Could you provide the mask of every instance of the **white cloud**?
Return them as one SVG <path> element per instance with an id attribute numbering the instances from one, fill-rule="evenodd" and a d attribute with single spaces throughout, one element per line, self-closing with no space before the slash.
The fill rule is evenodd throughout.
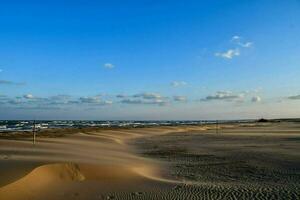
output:
<path id="1" fill-rule="evenodd" d="M 221 100 L 231 101 L 236 100 L 236 101 L 240 101 L 244 99 L 244 95 L 243 93 L 237 94 L 232 93 L 234 92 L 228 91 L 218 91 L 216 94 L 212 95 L 210 95 L 206 97 L 203 99 L 201 100 L 204 101 Z"/>
<path id="2" fill-rule="evenodd" d="M 236 35 L 232 37 L 230 41 L 234 44 L 236 48 L 232 48 L 227 50 L 228 51 L 223 52 L 219 52 L 215 53 L 215 56 L 221 57 L 225 59 L 231 59 L 236 56 L 238 56 L 240 55 L 240 51 L 239 47 L 245 48 L 249 48 L 253 46 L 253 42 L 247 41 L 246 41 L 240 36 Z"/>
<path id="3" fill-rule="evenodd" d="M 232 37 L 231 41 L 238 41 L 242 38 L 240 36 L 236 35 Z"/>
<path id="4" fill-rule="evenodd" d="M 178 87 L 185 86 L 188 84 L 184 81 L 174 81 L 170 84 L 174 87 Z"/>
<path id="5" fill-rule="evenodd" d="M 122 102 L 120 103 L 131 104 L 142 104 L 142 100 L 140 99 L 124 99 L 120 101 Z"/>
<path id="6" fill-rule="evenodd" d="M 79 103 L 86 104 L 101 105 L 109 105 L 113 104 L 113 101 L 109 100 L 102 100 L 100 96 L 98 94 L 97 96 L 89 97 L 80 97 L 79 99 Z"/>
<path id="7" fill-rule="evenodd" d="M 26 99 L 34 99 L 35 97 L 31 94 L 26 94 L 22 96 Z"/>
<path id="8" fill-rule="evenodd" d="M 187 97 L 185 96 L 175 96 L 173 97 L 174 101 L 181 102 L 186 102 L 187 101 Z"/>
<path id="9" fill-rule="evenodd" d="M 105 63 L 104 66 L 105 68 L 110 69 L 114 68 L 115 66 L 111 63 Z"/>
<path id="10" fill-rule="evenodd" d="M 113 104 L 113 101 L 105 100 L 107 101 L 103 101 L 103 102 L 105 105 L 109 105 Z"/>
<path id="11" fill-rule="evenodd" d="M 158 99 L 163 98 L 160 94 L 154 93 L 142 93 L 138 94 L 132 96 L 137 98 L 140 97 L 146 99 Z"/>
<path id="12" fill-rule="evenodd" d="M 253 42 L 248 42 L 250 41 L 244 42 L 243 41 L 242 37 L 235 35 L 237 36 L 233 36 L 231 40 L 231 41 L 240 46 L 246 48 L 252 47 L 253 46 Z"/>
<path id="13" fill-rule="evenodd" d="M 240 54 L 240 52 L 238 48 L 236 49 L 230 49 L 225 52 L 221 53 L 223 52 L 220 53 L 216 53 L 215 56 L 221 57 L 225 59 L 231 59 L 236 56 L 239 56 Z"/>
<path id="14" fill-rule="evenodd" d="M 113 101 L 109 100 L 103 100 L 101 97 L 101 95 L 95 95 L 97 96 L 85 97 L 81 97 L 78 99 L 78 103 L 85 104 L 101 105 L 108 105 L 113 104 Z"/>
<path id="15" fill-rule="evenodd" d="M 169 103 L 169 102 L 168 98 L 156 93 L 150 93 L 144 92 L 146 93 L 141 93 L 133 95 L 125 95 L 119 96 L 123 98 L 122 99 L 120 102 L 120 103 L 129 104 L 140 104 L 157 105 L 165 105 Z"/>
<path id="16" fill-rule="evenodd" d="M 256 96 L 252 97 L 251 101 L 254 103 L 259 102 L 261 102 L 261 97 L 259 96 Z"/>
<path id="17" fill-rule="evenodd" d="M 123 94 L 119 94 L 115 96 L 118 98 L 126 98 L 128 96 Z"/>
<path id="18" fill-rule="evenodd" d="M 168 104 L 168 101 L 164 99 L 131 99 L 127 98 L 129 99 L 124 99 L 120 102 L 126 104 L 141 104 L 156 105 L 162 105 L 160 106 Z"/>
<path id="19" fill-rule="evenodd" d="M 104 100 L 98 95 L 90 97 L 76 97 L 68 95 L 62 95 L 62 94 L 54 96 L 46 97 L 36 97 L 31 94 L 26 94 L 21 97 L 18 96 L 14 98 L 6 97 L 7 96 L 0 97 L 0 103 L 5 104 L 10 107 L 18 108 L 23 109 L 39 109 L 43 108 L 48 109 L 55 109 L 59 108 L 64 109 L 71 108 L 71 106 L 76 106 L 80 105 L 85 106 L 102 106 L 109 105 L 113 104 L 113 101 L 104 99 Z"/>
<path id="20" fill-rule="evenodd" d="M 245 48 L 247 48 L 252 47 L 253 43 L 251 42 L 248 42 L 244 43 L 238 43 L 239 45 Z"/>

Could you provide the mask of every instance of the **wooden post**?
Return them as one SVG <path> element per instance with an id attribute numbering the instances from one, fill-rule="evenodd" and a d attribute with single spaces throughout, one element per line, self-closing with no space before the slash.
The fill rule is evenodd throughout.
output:
<path id="1" fill-rule="evenodd" d="M 33 144 L 35 144 L 36 140 L 36 128 L 35 119 L 33 122 L 33 130 L 32 128 L 33 136 Z"/>

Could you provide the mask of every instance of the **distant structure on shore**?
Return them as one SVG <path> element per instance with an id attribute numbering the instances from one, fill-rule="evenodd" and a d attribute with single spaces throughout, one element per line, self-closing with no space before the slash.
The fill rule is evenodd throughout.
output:
<path id="1" fill-rule="evenodd" d="M 269 120 L 262 118 L 257 121 L 258 122 L 260 123 L 265 122 L 269 122 Z"/>

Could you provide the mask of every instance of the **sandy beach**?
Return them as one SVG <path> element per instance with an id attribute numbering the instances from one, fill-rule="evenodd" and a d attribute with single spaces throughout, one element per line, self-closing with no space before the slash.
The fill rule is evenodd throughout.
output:
<path id="1" fill-rule="evenodd" d="M 34 1 L 10 1 L 0 1 L 0 200 L 300 200 L 300 36 L 300 0 L 251 0 L 203 0 L 185 1 L 179 0 L 157 1 L 152 0 L 110 1 L 98 0 L 85 1 L 81 0 L 63 1 L 52 0 Z"/>
<path id="2" fill-rule="evenodd" d="M 37 199 L 300 199 L 300 123 L 289 122 L 272 123 L 221 124 L 217 133 L 214 125 L 190 126 L 169 126 L 146 128 L 114 129 L 100 129 L 76 130 L 71 133 L 64 134 L 62 129 L 58 137 L 48 137 L 52 134 L 37 136 L 37 144 L 33 145 L 30 137 L 22 137 L 2 136 L 0 140 L 0 200 Z"/>

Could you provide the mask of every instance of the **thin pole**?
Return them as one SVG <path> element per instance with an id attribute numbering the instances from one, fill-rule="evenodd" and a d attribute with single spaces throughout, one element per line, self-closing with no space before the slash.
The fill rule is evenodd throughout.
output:
<path id="1" fill-rule="evenodd" d="M 35 119 L 33 122 L 33 130 L 32 128 L 33 136 L 33 144 L 35 144 L 36 140 L 36 128 Z"/>
<path id="2" fill-rule="evenodd" d="M 216 134 L 218 134 L 218 120 L 216 120 Z"/>

